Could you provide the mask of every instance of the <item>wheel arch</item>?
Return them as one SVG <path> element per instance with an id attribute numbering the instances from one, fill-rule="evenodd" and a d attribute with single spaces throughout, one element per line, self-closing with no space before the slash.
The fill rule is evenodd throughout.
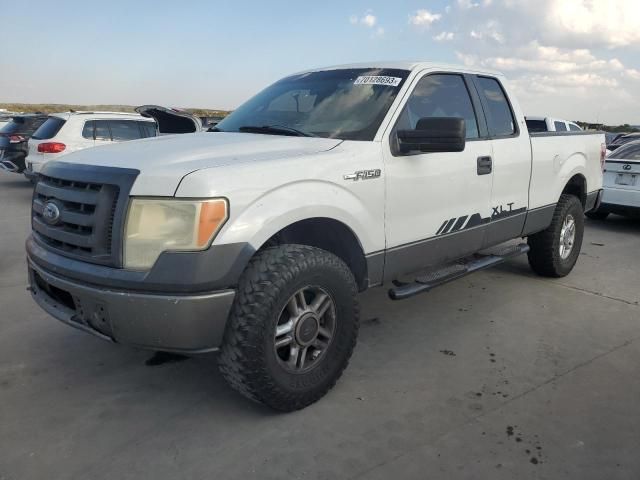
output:
<path id="1" fill-rule="evenodd" d="M 576 173 L 571 177 L 565 185 L 561 193 L 562 194 L 570 194 L 576 196 L 580 201 L 584 209 L 586 205 L 587 195 L 587 181 L 585 176 L 581 173 Z"/>
<path id="2" fill-rule="evenodd" d="M 300 244 L 320 248 L 334 254 L 345 262 L 353 274 L 360 292 L 369 287 L 369 275 L 367 261 L 362 244 L 353 230 L 343 222 L 329 217 L 313 217 L 294 222 L 281 229 L 266 240 L 258 249 L 259 251 L 272 246 L 284 244 Z"/>

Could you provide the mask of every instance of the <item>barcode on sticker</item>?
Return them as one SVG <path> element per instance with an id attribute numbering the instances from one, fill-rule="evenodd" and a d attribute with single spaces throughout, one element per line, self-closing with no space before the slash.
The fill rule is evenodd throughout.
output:
<path id="1" fill-rule="evenodd" d="M 398 77 L 382 76 L 358 76 L 354 82 L 354 85 L 383 85 L 397 87 L 402 80 L 402 79 Z"/>

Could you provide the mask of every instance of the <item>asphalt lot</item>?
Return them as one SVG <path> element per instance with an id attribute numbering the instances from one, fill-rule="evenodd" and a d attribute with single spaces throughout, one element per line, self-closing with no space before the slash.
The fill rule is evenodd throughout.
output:
<path id="1" fill-rule="evenodd" d="M 335 389 L 317 404 L 295 414 L 277 414 L 246 401 L 225 385 L 211 356 L 148 367 L 149 353 L 109 344 L 61 324 L 37 308 L 26 290 L 23 244 L 29 230 L 30 185 L 19 176 L 0 173 L 0 479 L 199 479 L 295 478 L 352 479 L 424 478 L 439 479 L 640 479 L 640 221 L 614 217 L 603 223 L 588 221 L 583 253 L 573 274 L 562 280 L 541 279 L 531 274 L 524 257 L 403 302 L 391 302 L 382 288 L 362 294 L 363 320 L 359 343 L 349 368 Z"/>

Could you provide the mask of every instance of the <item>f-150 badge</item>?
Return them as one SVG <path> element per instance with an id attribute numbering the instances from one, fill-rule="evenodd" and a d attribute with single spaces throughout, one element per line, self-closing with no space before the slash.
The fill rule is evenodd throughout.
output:
<path id="1" fill-rule="evenodd" d="M 344 180 L 352 180 L 354 181 L 371 179 L 381 177 L 381 169 L 375 169 L 373 170 L 367 170 L 357 171 L 351 174 L 347 174 L 343 176 Z"/>

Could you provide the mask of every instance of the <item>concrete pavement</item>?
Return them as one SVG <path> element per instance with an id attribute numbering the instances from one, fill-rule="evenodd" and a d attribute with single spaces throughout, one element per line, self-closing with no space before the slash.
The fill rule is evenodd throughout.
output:
<path id="1" fill-rule="evenodd" d="M 640 471 L 640 221 L 613 216 L 605 222 L 589 221 L 579 264 L 569 277 L 558 280 L 541 279 L 530 272 L 524 257 L 402 302 L 391 302 L 382 288 L 362 294 L 363 320 L 359 342 L 350 365 L 337 387 L 318 403 L 296 414 L 277 414 L 243 399 L 224 385 L 212 355 L 154 366 L 144 364 L 152 354 L 110 344 L 68 327 L 49 317 L 32 302 L 25 288 L 24 240 L 29 230 L 30 185 L 20 177 L 0 172 L 0 479 L 131 479 L 135 478 L 404 479 L 638 479 Z"/>

